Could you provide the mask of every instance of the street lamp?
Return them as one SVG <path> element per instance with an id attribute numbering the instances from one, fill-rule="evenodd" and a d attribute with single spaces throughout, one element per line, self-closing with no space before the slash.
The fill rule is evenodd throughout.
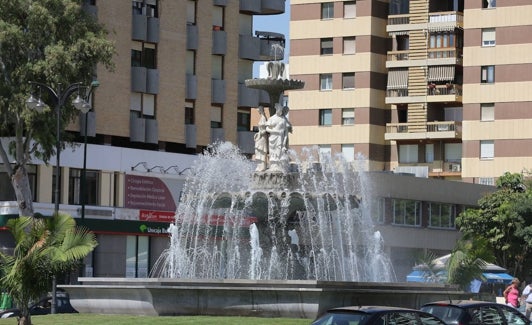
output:
<path id="1" fill-rule="evenodd" d="M 56 181 L 54 191 L 55 198 L 54 215 L 57 215 L 59 211 L 59 205 L 60 199 L 59 195 L 61 175 L 60 166 L 61 140 L 61 108 L 65 105 L 66 101 L 76 90 L 78 93 L 77 97 L 71 103 L 79 110 L 85 113 L 90 110 L 90 106 L 85 99 L 80 96 L 80 92 L 87 89 L 87 94 L 89 94 L 93 87 L 94 82 L 88 87 L 79 82 L 71 84 L 64 89 L 61 88 L 61 84 L 59 84 L 57 90 L 43 83 L 33 81 L 29 81 L 30 85 L 39 89 L 39 94 L 43 89 L 49 92 L 54 101 L 56 118 L 56 175 Z M 39 98 L 41 97 L 35 98 L 32 93 L 26 102 L 28 108 L 41 112 L 48 106 Z M 57 284 L 55 275 L 53 275 L 52 282 L 52 298 L 51 313 L 56 314 L 56 290 Z"/>
<path id="2" fill-rule="evenodd" d="M 85 215 L 86 195 L 86 176 L 87 144 L 87 137 L 88 113 L 91 108 L 92 101 L 91 100 L 91 94 L 93 90 L 99 86 L 99 82 L 96 80 L 91 83 L 85 99 L 82 105 L 80 110 L 84 115 L 84 144 L 83 165 L 81 183 L 80 197 L 81 209 L 81 220 L 85 220 Z"/>

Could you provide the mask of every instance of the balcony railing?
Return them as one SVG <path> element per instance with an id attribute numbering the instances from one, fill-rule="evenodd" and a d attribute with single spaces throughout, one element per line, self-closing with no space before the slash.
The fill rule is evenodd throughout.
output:
<path id="1" fill-rule="evenodd" d="M 453 162 L 438 160 L 436 160 L 430 163 L 399 163 L 401 164 L 395 168 L 395 173 L 405 173 L 414 174 L 418 177 L 432 177 L 459 176 L 461 172 L 461 162 Z"/>
<path id="2" fill-rule="evenodd" d="M 462 24 L 463 22 L 463 13 L 454 11 L 451 11 L 447 12 L 435 12 L 429 13 L 429 23 L 448 22 L 456 22 Z"/>
<path id="3" fill-rule="evenodd" d="M 461 59 L 462 57 L 462 51 L 461 49 L 451 48 L 431 48 L 429 49 L 428 50 L 428 56 L 430 59 L 447 58 L 454 58 Z"/>
<path id="4" fill-rule="evenodd" d="M 387 61 L 401 61 L 408 60 L 409 58 L 409 51 L 407 50 L 403 50 L 401 51 L 389 51 L 387 55 Z"/>
<path id="5" fill-rule="evenodd" d="M 415 129 L 418 133 L 420 129 L 426 132 L 448 132 L 453 131 L 458 134 L 461 134 L 462 127 L 461 122 L 457 121 L 435 121 L 431 122 L 427 122 L 423 124 L 417 123 L 386 123 L 386 133 L 408 133 L 410 128 Z"/>
<path id="6" fill-rule="evenodd" d="M 408 89 L 388 89 L 386 92 L 386 97 L 407 97 L 408 95 Z"/>
<path id="7" fill-rule="evenodd" d="M 427 95 L 431 96 L 452 95 L 458 96 L 462 96 L 462 87 L 461 85 L 453 84 L 447 84 L 445 85 L 428 85 L 427 88 Z"/>
<path id="8" fill-rule="evenodd" d="M 409 24 L 410 15 L 408 14 L 404 14 L 400 15 L 390 15 L 388 18 L 388 25 L 392 25 Z"/>

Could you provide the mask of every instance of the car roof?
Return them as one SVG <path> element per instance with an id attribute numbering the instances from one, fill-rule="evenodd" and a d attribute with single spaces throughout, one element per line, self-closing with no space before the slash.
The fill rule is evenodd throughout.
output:
<path id="1" fill-rule="evenodd" d="M 443 306 L 467 307 L 477 306 L 484 305 L 492 305 L 497 304 L 495 305 L 499 304 L 495 302 L 482 301 L 472 300 L 446 300 L 442 301 L 437 301 L 424 304 L 422 307 L 427 306 L 432 306 L 436 305 Z"/>
<path id="2" fill-rule="evenodd" d="M 375 313 L 387 311 L 400 311 L 421 312 L 418 310 L 407 308 L 389 306 L 365 305 L 363 306 L 350 306 L 338 307 L 330 309 L 326 312 L 350 311 L 348 312 L 358 311 L 366 313 Z"/>

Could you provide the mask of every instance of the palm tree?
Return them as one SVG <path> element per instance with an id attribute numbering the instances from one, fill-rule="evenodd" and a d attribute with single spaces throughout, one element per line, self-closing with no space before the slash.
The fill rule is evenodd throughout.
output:
<path id="1" fill-rule="evenodd" d="M 472 280 L 484 278 L 482 274 L 488 262 L 492 262 L 494 259 L 493 253 L 487 249 L 486 240 L 481 238 L 473 238 L 467 236 L 458 241 L 448 261 L 447 267 L 448 269 L 448 282 L 452 284 L 457 284 L 462 290 L 467 290 Z"/>
<path id="2" fill-rule="evenodd" d="M 50 279 L 56 274 L 73 268 L 97 246 L 95 235 L 84 228 L 77 227 L 75 221 L 70 215 L 59 213 L 50 218 L 19 217 L 8 221 L 7 225 L 15 240 L 16 245 L 12 255 L 0 253 L 0 285 L 13 299 L 14 303 L 20 308 L 21 315 L 18 321 L 18 325 L 31 325 L 31 319 L 29 309 L 30 303 L 37 300 L 50 289 Z"/>

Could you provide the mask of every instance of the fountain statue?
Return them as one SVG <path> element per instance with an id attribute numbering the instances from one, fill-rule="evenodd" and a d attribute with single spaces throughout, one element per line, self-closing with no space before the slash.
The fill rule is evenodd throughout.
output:
<path id="1" fill-rule="evenodd" d="M 373 223 L 368 211 L 370 200 L 363 174 L 339 156 L 320 156 L 316 148 L 306 148 L 300 156 L 289 148 L 289 135 L 293 129 L 288 117 L 289 108 L 279 103 L 280 95 L 286 90 L 303 88 L 304 81 L 283 79 L 284 64 L 276 59 L 268 64 L 269 78 L 246 80 L 246 86 L 267 91 L 270 96 L 269 119 L 265 114 L 264 107 L 259 106 L 258 131 L 255 135 L 255 162 L 245 159 L 231 143 L 216 143 L 198 159 L 186 184 L 174 223 L 170 228 L 170 246 L 159 260 L 154 276 L 187 279 L 315 280 L 341 281 L 392 282 L 395 278 L 389 259 L 382 251 L 382 237 L 373 228 Z"/>

